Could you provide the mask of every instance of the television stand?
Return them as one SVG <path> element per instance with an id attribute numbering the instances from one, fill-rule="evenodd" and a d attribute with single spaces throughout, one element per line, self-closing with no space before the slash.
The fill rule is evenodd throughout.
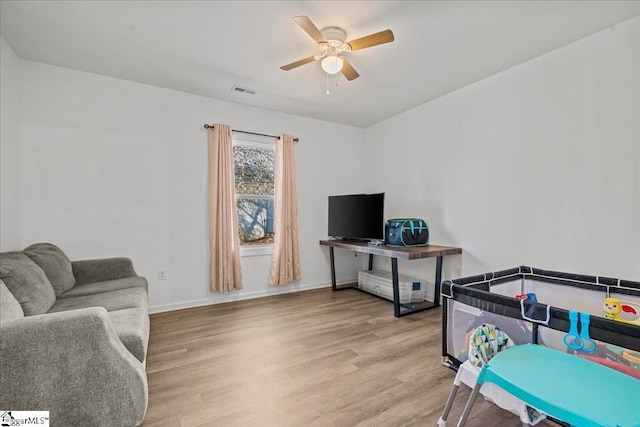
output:
<path id="1" fill-rule="evenodd" d="M 368 270 L 373 270 L 373 256 L 377 255 L 391 258 L 393 292 L 394 316 L 398 318 L 411 314 L 440 306 L 440 289 L 441 285 L 443 256 L 461 254 L 462 248 L 431 245 L 416 247 L 398 247 L 383 245 L 372 246 L 367 243 L 339 240 L 320 240 L 320 246 L 329 246 L 330 256 L 331 278 L 333 291 L 358 288 L 353 285 L 338 287 L 336 283 L 335 269 L 334 248 L 340 248 L 362 253 L 369 254 Z M 398 270 L 397 259 L 415 260 L 431 257 L 437 257 L 436 263 L 435 282 L 434 300 L 432 304 L 420 304 L 414 307 L 407 308 L 405 304 L 400 304 L 399 291 Z"/>

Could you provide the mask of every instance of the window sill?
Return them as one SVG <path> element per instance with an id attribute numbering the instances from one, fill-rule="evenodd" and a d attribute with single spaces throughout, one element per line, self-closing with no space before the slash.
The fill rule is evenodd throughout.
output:
<path id="1" fill-rule="evenodd" d="M 241 247 L 240 250 L 240 257 L 258 256 L 262 256 L 271 255 L 273 252 L 273 245 L 255 245 L 257 246 Z"/>

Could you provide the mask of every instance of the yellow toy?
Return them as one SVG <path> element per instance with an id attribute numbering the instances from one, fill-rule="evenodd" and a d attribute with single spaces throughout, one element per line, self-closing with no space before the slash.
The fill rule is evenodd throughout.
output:
<path id="1" fill-rule="evenodd" d="M 606 317 L 610 319 L 614 319 L 619 318 L 619 314 L 621 310 L 621 305 L 619 300 L 615 298 L 606 298 L 603 305 L 603 309 Z"/>
<path id="2" fill-rule="evenodd" d="M 606 317 L 614 320 L 635 325 L 640 325 L 640 314 L 638 308 L 633 305 L 632 303 L 622 302 L 619 299 L 610 297 L 605 299 L 603 305 L 603 309 Z"/>

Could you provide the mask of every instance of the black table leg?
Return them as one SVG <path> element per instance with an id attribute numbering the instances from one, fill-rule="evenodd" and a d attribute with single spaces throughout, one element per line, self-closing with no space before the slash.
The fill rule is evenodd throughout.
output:
<path id="1" fill-rule="evenodd" d="M 341 287 L 338 287 L 336 278 L 335 263 L 334 248 L 329 246 L 330 254 L 331 277 L 332 289 L 334 291 L 338 291 L 348 289 L 357 289 L 357 284 L 341 285 Z M 370 259 L 370 263 L 372 262 Z"/>
<path id="2" fill-rule="evenodd" d="M 435 308 L 440 306 L 442 272 L 443 256 L 438 256 L 436 265 L 434 291 L 434 302 L 430 304 L 426 305 L 422 302 L 416 303 L 407 303 L 401 304 L 400 299 L 398 265 L 398 258 L 391 257 L 391 266 L 393 294 L 394 316 L 397 318 L 418 312 Z M 335 265 L 334 246 L 329 246 L 330 256 L 331 280 L 333 292 L 346 289 L 359 289 L 356 284 L 344 285 L 340 287 L 337 286 Z M 368 265 L 368 270 L 373 270 L 373 254 L 369 254 Z"/>
<path id="3" fill-rule="evenodd" d="M 395 317 L 403 317 L 410 314 L 435 308 L 440 306 L 441 283 L 442 277 L 442 271 L 443 257 L 438 255 L 436 262 L 435 280 L 434 289 L 434 301 L 432 304 L 419 306 L 412 306 L 408 304 L 401 305 L 399 298 L 399 284 L 398 275 L 397 258 L 392 258 L 392 275 L 394 299 L 394 313 Z"/>
<path id="4" fill-rule="evenodd" d="M 438 256 L 437 259 L 435 278 L 434 295 L 434 306 L 439 307 L 440 303 L 441 283 L 443 258 L 442 256 Z"/>
<path id="5" fill-rule="evenodd" d="M 337 290 L 336 279 L 335 270 L 334 249 L 333 247 L 329 247 L 330 253 L 330 262 L 331 272 L 332 290 L 335 291 Z"/>
<path id="6" fill-rule="evenodd" d="M 400 309 L 399 288 L 398 267 L 397 258 L 391 258 L 392 272 L 393 297 L 394 311 L 394 317 L 400 317 L 401 315 Z"/>

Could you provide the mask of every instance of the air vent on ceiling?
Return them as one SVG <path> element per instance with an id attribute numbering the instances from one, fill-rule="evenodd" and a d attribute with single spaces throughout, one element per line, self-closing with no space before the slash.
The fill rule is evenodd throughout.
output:
<path id="1" fill-rule="evenodd" d="M 251 95 L 255 95 L 256 91 L 251 89 L 245 88 L 238 86 L 234 85 L 231 89 L 232 91 L 242 93 Z"/>

